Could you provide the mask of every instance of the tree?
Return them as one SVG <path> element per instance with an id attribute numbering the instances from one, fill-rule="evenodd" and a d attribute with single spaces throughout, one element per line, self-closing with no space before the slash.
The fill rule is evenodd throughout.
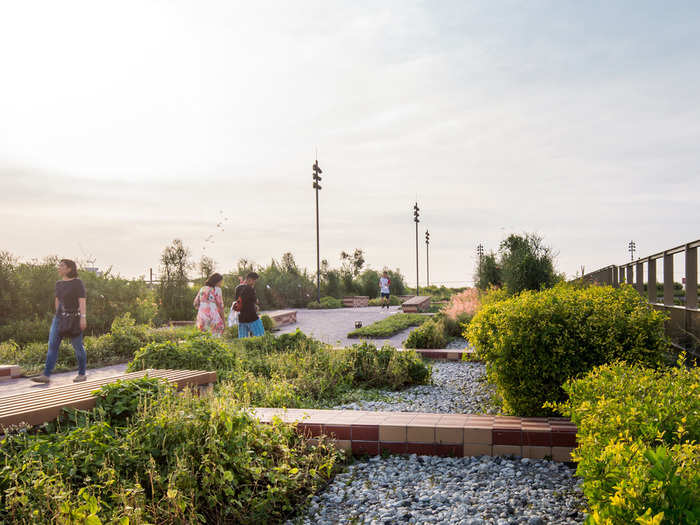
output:
<path id="1" fill-rule="evenodd" d="M 481 290 L 485 290 L 492 286 L 502 287 L 503 281 L 502 272 L 494 252 L 490 252 L 490 253 L 483 255 L 477 269 L 475 277 L 476 286 Z"/>
<path id="2" fill-rule="evenodd" d="M 535 234 L 528 234 L 522 235 L 512 234 L 500 243 L 499 251 L 503 282 L 510 293 L 517 294 L 524 290 L 538 290 L 545 287 L 551 287 L 557 282 L 558 278 L 554 268 L 554 255 L 549 247 L 545 246 L 541 237 Z"/>
<path id="3" fill-rule="evenodd" d="M 187 273 L 193 266 L 190 257 L 190 250 L 184 246 L 181 240 L 175 239 L 170 246 L 165 247 L 161 256 L 161 269 L 159 289 L 159 296 L 163 315 L 165 319 L 174 320 L 192 320 L 193 314 L 189 286 L 189 279 Z"/>
<path id="4" fill-rule="evenodd" d="M 211 258 L 203 254 L 198 265 L 201 278 L 205 280 L 215 272 L 216 262 Z"/>

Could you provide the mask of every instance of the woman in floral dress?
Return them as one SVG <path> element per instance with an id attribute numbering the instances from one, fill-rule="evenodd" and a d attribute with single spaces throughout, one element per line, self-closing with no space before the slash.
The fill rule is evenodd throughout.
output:
<path id="1" fill-rule="evenodd" d="M 223 334 L 225 326 L 224 321 L 224 312 L 223 299 L 221 287 L 223 281 L 223 277 L 220 273 L 215 273 L 207 279 L 204 286 L 199 291 L 194 301 L 194 305 L 198 310 L 196 322 L 197 328 L 201 331 L 211 330 L 212 334 L 219 336 Z"/>

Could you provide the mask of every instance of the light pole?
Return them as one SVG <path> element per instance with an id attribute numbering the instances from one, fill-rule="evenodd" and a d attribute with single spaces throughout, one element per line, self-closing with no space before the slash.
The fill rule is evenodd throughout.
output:
<path id="1" fill-rule="evenodd" d="M 418 234 L 419 212 L 419 208 L 416 201 L 414 205 L 414 217 L 416 237 L 416 296 L 419 296 L 419 265 Z"/>
<path id="2" fill-rule="evenodd" d="M 320 245 L 319 222 L 319 191 L 322 189 L 319 183 L 322 179 L 320 175 L 322 171 L 318 164 L 317 158 L 312 166 L 313 172 L 313 188 L 315 189 L 316 205 L 316 226 L 317 248 L 317 300 L 320 304 Z"/>
<path id="3" fill-rule="evenodd" d="M 478 268 L 479 274 L 481 273 L 481 269 L 482 261 L 484 253 L 484 249 L 483 244 L 480 243 L 477 247 L 478 263 Z"/>
<path id="4" fill-rule="evenodd" d="M 634 259 L 634 254 L 636 249 L 636 245 L 634 241 L 633 240 L 629 242 L 628 246 L 628 250 L 630 253 L 631 257 L 631 261 L 635 260 Z"/>
<path id="5" fill-rule="evenodd" d="M 428 287 L 430 286 L 429 281 L 429 237 L 430 235 L 428 230 L 427 229 L 425 233 L 426 251 L 426 286 Z"/>

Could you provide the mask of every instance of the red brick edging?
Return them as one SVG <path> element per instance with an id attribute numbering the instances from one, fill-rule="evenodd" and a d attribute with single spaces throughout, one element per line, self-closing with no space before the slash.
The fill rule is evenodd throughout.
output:
<path id="1" fill-rule="evenodd" d="M 323 435 L 333 438 L 339 448 L 358 454 L 376 455 L 382 453 L 432 455 L 457 457 L 486 455 L 491 456 L 514 455 L 536 459 L 550 457 L 556 461 L 571 461 L 571 452 L 576 446 L 576 425 L 564 418 L 526 418 L 482 415 L 438 414 L 403 412 L 378 412 L 343 410 L 286 409 L 272 408 L 253 408 L 253 415 L 262 422 L 269 423 L 276 417 L 287 423 L 296 423 L 297 430 L 312 438 Z"/>

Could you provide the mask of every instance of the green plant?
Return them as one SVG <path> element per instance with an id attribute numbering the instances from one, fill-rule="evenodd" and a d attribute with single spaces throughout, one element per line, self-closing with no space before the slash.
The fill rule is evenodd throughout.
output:
<path id="1" fill-rule="evenodd" d="M 378 298 L 370 299 L 368 305 L 369 306 L 383 306 L 385 303 L 383 298 L 379 297 Z M 402 301 L 398 297 L 391 295 L 389 299 L 389 306 L 398 306 L 402 304 Z"/>
<path id="2" fill-rule="evenodd" d="M 660 523 L 679 524 L 700 523 L 700 387 L 700 369 L 683 367 L 681 358 L 677 367 L 654 369 L 618 362 L 598 367 L 581 378 L 569 381 L 563 386 L 569 397 L 565 402 L 547 404 L 573 420 L 578 426 L 578 448 L 573 455 L 577 464 L 577 474 L 584 479 L 583 489 L 592 511 L 587 523 L 594 524 Z"/>
<path id="3" fill-rule="evenodd" d="M 421 348 L 426 349 L 445 348 L 447 341 L 445 323 L 444 319 L 437 319 L 427 321 L 417 328 L 411 331 L 405 343 L 405 347 L 416 349 Z"/>
<path id="4" fill-rule="evenodd" d="M 290 427 L 277 422 L 267 425 L 256 422 L 234 402 L 222 396 L 198 398 L 190 395 L 176 396 L 163 394 L 153 403 L 144 403 L 127 419 L 121 419 L 115 424 L 88 418 L 79 425 L 50 432 L 22 433 L 4 436 L 0 452 L 0 523 L 90 523 L 107 522 L 122 525 L 154 523 L 281 523 L 291 516 L 295 508 L 328 482 L 343 456 L 323 439 L 313 445 Z"/>
<path id="5" fill-rule="evenodd" d="M 342 308 L 343 304 L 342 300 L 327 296 L 322 297 L 320 303 L 316 301 L 310 302 L 307 306 L 307 308 L 312 309 L 329 309 Z"/>
<path id="6" fill-rule="evenodd" d="M 415 314 L 397 313 L 364 327 L 354 330 L 348 334 L 348 338 L 380 338 L 389 337 L 406 329 L 412 326 L 418 326 L 431 318 L 429 316 L 421 314 Z"/>
<path id="7" fill-rule="evenodd" d="M 484 305 L 465 330 L 465 336 L 475 348 L 479 357 L 486 361 L 488 375 L 503 397 L 505 409 L 513 414 L 528 416 L 550 414 L 542 406 L 545 401 L 561 401 L 566 398 L 562 385 L 566 380 L 584 373 L 598 365 L 618 359 L 655 366 L 663 364 L 668 345 L 664 332 L 664 315 L 652 309 L 634 289 L 628 286 L 618 288 L 593 286 L 585 288 L 561 284 L 551 289 L 539 292 L 528 291 L 506 300 Z"/>
<path id="8" fill-rule="evenodd" d="M 97 397 L 96 407 L 110 424 L 125 424 L 126 419 L 135 415 L 139 406 L 143 404 L 145 399 L 157 399 L 165 395 L 170 395 L 173 391 L 174 387 L 164 379 L 146 377 L 128 380 L 120 380 L 103 385 L 92 393 Z"/>

